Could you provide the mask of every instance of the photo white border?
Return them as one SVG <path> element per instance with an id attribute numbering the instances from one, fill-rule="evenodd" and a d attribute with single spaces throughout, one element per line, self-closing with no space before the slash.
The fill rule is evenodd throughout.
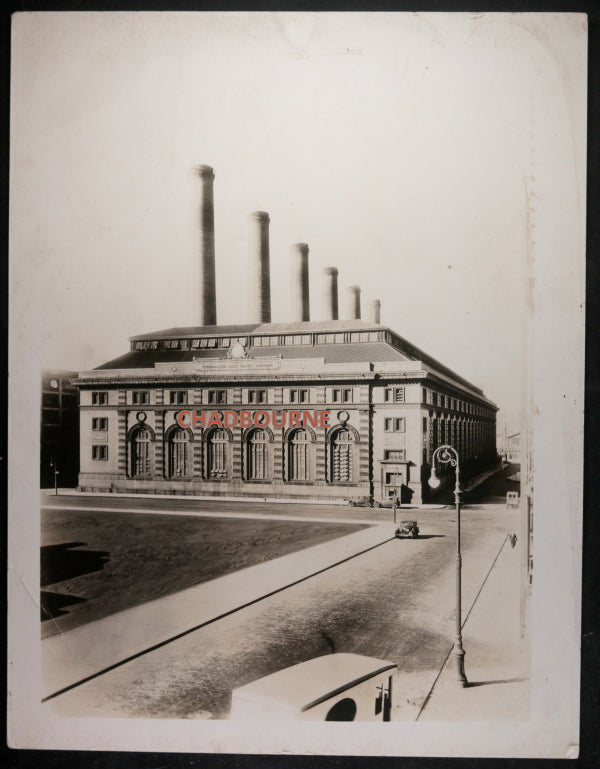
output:
<path id="1" fill-rule="evenodd" d="M 35 306 L 24 306 L 23 275 L 10 234 L 9 444 L 8 685 L 8 739 L 10 747 L 85 750 L 397 756 L 522 757 L 576 757 L 579 738 L 579 709 L 583 440 L 585 264 L 586 45 L 584 36 L 573 43 L 578 46 L 574 101 L 571 128 L 577 151 L 572 184 L 544 190 L 538 197 L 535 246 L 531 249 L 532 300 L 530 366 L 534 476 L 534 576 L 531 607 L 532 659 L 532 704 L 530 721 L 366 724 L 290 723 L 282 731 L 225 721 L 63 718 L 40 703 L 39 580 L 39 503 L 38 474 L 39 424 L 40 330 L 43 320 L 35 315 Z M 585 15 L 550 14 L 557 25 L 567 17 L 586 27 Z M 556 215 L 565 208 L 565 200 L 576 207 L 576 218 Z M 18 168 L 11 166 L 10 185 L 18 184 Z M 544 260 L 544 252 L 556 256 L 550 264 Z"/>

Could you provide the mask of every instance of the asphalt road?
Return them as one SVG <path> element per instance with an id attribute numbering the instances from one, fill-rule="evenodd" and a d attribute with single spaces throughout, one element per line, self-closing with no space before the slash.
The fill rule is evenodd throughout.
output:
<path id="1" fill-rule="evenodd" d="M 229 715 L 232 689 L 298 662 L 332 652 L 353 652 L 390 660 L 399 665 L 395 717 L 414 717 L 453 643 L 456 522 L 453 508 L 435 510 L 413 511 L 404 517 L 418 518 L 422 536 L 419 540 L 394 540 L 264 600 L 115 669 L 48 702 L 46 706 L 70 715 L 182 718 L 223 718 Z M 488 505 L 484 486 L 478 504 L 463 510 L 463 614 L 465 618 L 507 533 L 517 527 L 517 513 L 498 505 Z M 112 497 L 63 498 L 59 504 L 93 506 L 130 507 L 139 505 L 193 512 L 230 512 L 243 506 L 243 511 L 330 518 L 390 520 L 391 511 L 328 506 L 185 500 L 128 499 Z M 495 484 L 502 478 L 488 481 L 488 493 L 497 497 Z M 465 646 L 468 655 L 468 625 L 465 629 Z"/>
<path id="2" fill-rule="evenodd" d="M 231 501 L 215 499 L 203 500 L 168 497 L 155 497 L 145 496 L 129 497 L 113 495 L 58 495 L 43 493 L 41 505 L 49 507 L 98 509 L 104 507 L 117 510 L 129 510 L 134 509 L 155 510 L 162 513 L 169 512 L 181 514 L 224 513 L 240 512 L 245 514 L 274 515 L 290 517 L 299 516 L 327 519 L 334 518 L 343 518 L 349 521 L 367 519 L 376 521 L 391 520 L 392 512 L 389 508 L 374 508 L 354 507 L 346 505 L 312 504 L 289 502 L 283 503 L 245 500 Z"/>

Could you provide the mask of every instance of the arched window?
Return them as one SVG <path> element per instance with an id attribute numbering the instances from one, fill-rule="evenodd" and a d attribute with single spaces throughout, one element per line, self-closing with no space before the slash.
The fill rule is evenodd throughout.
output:
<path id="1" fill-rule="evenodd" d="M 139 427 L 133 434 L 131 438 L 131 473 L 133 477 L 146 477 L 151 474 L 150 467 L 150 453 L 151 433 L 146 427 Z"/>
<path id="2" fill-rule="evenodd" d="M 189 473 L 188 442 L 189 444 L 188 434 L 186 430 L 180 428 L 176 428 L 170 433 L 168 441 L 168 473 L 170 478 L 176 478 L 187 477 Z"/>
<path id="3" fill-rule="evenodd" d="M 310 437 L 307 431 L 303 429 L 297 429 L 290 435 L 288 443 L 288 480 L 293 481 L 302 481 L 309 480 L 310 468 L 309 458 L 310 442 Z"/>
<path id="4" fill-rule="evenodd" d="M 332 435 L 331 442 L 331 470 L 330 477 L 333 482 L 352 482 L 353 478 L 353 434 L 348 430 L 344 428 L 338 430 Z"/>
<path id="5" fill-rule="evenodd" d="M 260 429 L 256 429 L 251 432 L 247 440 L 247 480 L 263 480 L 267 478 L 267 459 L 268 437 L 265 431 Z"/>
<path id="6" fill-rule="evenodd" d="M 227 476 L 228 450 L 228 437 L 226 431 L 222 429 L 215 429 L 210 434 L 207 441 L 207 478 L 222 478 Z"/>

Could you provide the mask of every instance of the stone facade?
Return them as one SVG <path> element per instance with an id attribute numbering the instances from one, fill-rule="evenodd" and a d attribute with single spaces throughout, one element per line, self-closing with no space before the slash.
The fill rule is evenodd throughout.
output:
<path id="1" fill-rule="evenodd" d="M 131 352 L 92 371 L 82 372 L 74 381 L 80 390 L 80 489 L 97 491 L 361 501 L 369 498 L 384 502 L 400 496 L 403 502 L 423 501 L 433 451 L 439 444 L 450 443 L 458 450 L 463 466 L 495 460 L 496 407 L 481 391 L 419 351 L 389 329 L 365 321 L 356 320 L 167 330 L 131 339 Z M 280 413 L 294 411 L 302 412 L 329 411 L 329 426 L 319 426 L 306 417 L 299 426 L 256 425 L 227 427 L 193 424 L 182 428 L 182 412 Z"/>

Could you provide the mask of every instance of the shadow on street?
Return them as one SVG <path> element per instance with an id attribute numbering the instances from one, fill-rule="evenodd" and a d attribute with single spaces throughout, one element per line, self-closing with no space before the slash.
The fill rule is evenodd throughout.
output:
<path id="1" fill-rule="evenodd" d="M 68 542 L 57 545 L 42 546 L 40 553 L 40 582 L 42 587 L 93 572 L 102 570 L 109 560 L 109 551 L 78 551 L 73 548 L 85 546 L 86 542 Z"/>

